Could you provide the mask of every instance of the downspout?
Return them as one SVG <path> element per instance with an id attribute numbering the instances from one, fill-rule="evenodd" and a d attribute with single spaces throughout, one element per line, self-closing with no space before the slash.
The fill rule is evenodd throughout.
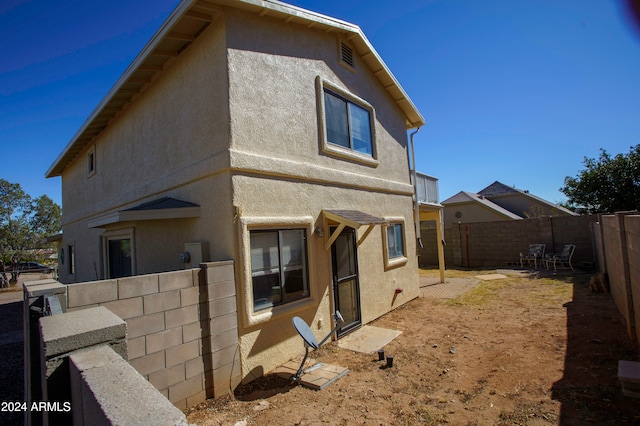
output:
<path id="1" fill-rule="evenodd" d="M 420 225 L 419 204 L 417 190 L 417 181 L 416 162 L 414 144 L 414 135 L 421 131 L 419 126 L 415 131 L 410 134 L 411 151 L 412 163 L 413 175 L 414 197 L 414 216 L 416 237 L 419 248 L 423 248 L 423 244 L 421 240 Z"/>

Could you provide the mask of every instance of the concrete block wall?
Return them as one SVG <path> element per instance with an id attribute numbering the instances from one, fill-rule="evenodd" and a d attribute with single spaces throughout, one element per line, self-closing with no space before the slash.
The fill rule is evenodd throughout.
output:
<path id="1" fill-rule="evenodd" d="M 630 320 L 628 306 L 628 294 L 625 276 L 625 263 L 624 259 L 625 251 L 622 244 L 619 219 L 613 215 L 607 215 L 601 217 L 601 225 L 605 257 L 605 261 L 610 287 L 611 295 L 615 303 L 622 315 L 628 327 L 630 326 Z M 626 331 L 630 332 L 629 327 Z"/>
<path id="2" fill-rule="evenodd" d="M 39 344 L 40 354 L 38 358 L 41 366 L 40 372 L 41 400 L 56 403 L 62 406 L 66 403 L 72 402 L 68 360 L 69 356 L 76 352 L 101 346 L 107 347 L 113 352 L 126 357 L 126 343 L 125 339 L 126 325 L 124 321 L 105 308 L 101 307 L 96 307 L 85 310 L 43 317 L 39 319 Z M 73 413 L 73 403 L 68 410 L 57 410 L 44 414 L 43 424 L 69 424 Z"/>
<path id="3" fill-rule="evenodd" d="M 185 415 L 167 400 L 126 361 L 108 346 L 100 346 L 74 353 L 69 356 L 69 375 L 70 379 L 72 416 L 73 424 L 82 425 L 94 425 L 98 424 L 111 425 L 125 424 L 154 425 L 188 425 Z"/>
<path id="4" fill-rule="evenodd" d="M 640 342 L 640 215 L 625 216 L 626 245 L 627 251 L 629 274 L 629 287 L 631 290 L 631 303 L 634 313 L 635 326 L 636 342 Z"/>
<path id="5" fill-rule="evenodd" d="M 67 285 L 67 304 L 69 312 L 95 306 L 104 306 L 127 322 L 128 362 L 178 408 L 185 409 L 209 398 L 223 395 L 240 382 L 240 374 L 235 294 L 234 261 L 203 263 L 202 268 Z"/>
<path id="6" fill-rule="evenodd" d="M 635 212 L 634 214 L 624 213 L 602 216 L 601 220 L 602 240 L 607 275 L 609 280 L 611 295 L 618 309 L 624 318 L 628 335 L 633 339 L 640 342 L 640 216 Z"/>
<path id="7" fill-rule="evenodd" d="M 447 267 L 492 267 L 518 264 L 520 252 L 526 251 L 530 243 L 545 243 L 547 252 L 559 252 L 565 244 L 576 244 L 576 251 L 574 255 L 574 264 L 578 265 L 583 262 L 594 262 L 594 242 L 592 230 L 592 224 L 597 221 L 597 216 L 580 216 L 576 217 L 551 217 L 506 221 L 467 223 L 456 224 L 445 229 L 445 261 Z M 437 240 L 435 236 L 435 230 L 425 226 L 420 233 L 424 247 L 420 252 L 420 265 L 432 265 L 437 262 Z"/>

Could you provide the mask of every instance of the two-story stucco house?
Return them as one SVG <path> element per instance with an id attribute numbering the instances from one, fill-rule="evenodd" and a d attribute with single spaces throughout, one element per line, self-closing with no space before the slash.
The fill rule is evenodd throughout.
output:
<path id="1" fill-rule="evenodd" d="M 85 122 L 47 172 L 47 177 L 62 176 L 63 224 L 60 281 L 66 283 L 100 280 L 196 267 L 200 261 L 233 260 L 235 264 L 239 333 L 243 366 L 248 371 L 258 365 L 266 371 L 301 350 L 290 321 L 294 315 L 303 316 L 320 333 L 331 330 L 331 312 L 339 309 L 347 322 L 338 331 L 339 337 L 419 295 L 413 193 L 408 164 L 408 130 L 424 125 L 424 119 L 358 26 L 273 0 L 183 0 Z"/>

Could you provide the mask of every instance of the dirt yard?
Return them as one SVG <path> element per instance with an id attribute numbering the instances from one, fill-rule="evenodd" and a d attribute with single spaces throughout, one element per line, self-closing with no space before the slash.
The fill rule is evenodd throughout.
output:
<path id="1" fill-rule="evenodd" d="M 363 354 L 337 348 L 334 342 L 325 345 L 313 355 L 322 362 L 349 367 L 349 373 L 323 390 L 313 391 L 270 375 L 235 390 L 235 395 L 204 403 L 187 411 L 189 422 L 203 425 L 306 425 L 321 424 L 410 425 L 414 424 L 489 425 L 613 425 L 640 424 L 640 401 L 623 396 L 617 377 L 618 359 L 638 360 L 638 352 L 626 334 L 620 317 L 609 295 L 589 292 L 589 274 L 577 274 L 543 278 L 525 278 L 515 277 L 481 282 L 461 296 L 451 300 L 419 298 L 375 321 L 372 325 L 402 331 L 401 335 L 383 349 L 395 358 L 393 368 L 385 368 L 375 354 Z M 469 277 L 487 272 L 448 272 L 448 276 Z M 428 275 L 434 271 L 420 271 Z"/>

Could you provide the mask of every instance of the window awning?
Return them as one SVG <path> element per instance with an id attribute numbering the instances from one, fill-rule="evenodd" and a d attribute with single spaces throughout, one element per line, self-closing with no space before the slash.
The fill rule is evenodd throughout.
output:
<path id="1" fill-rule="evenodd" d="M 134 207 L 127 209 L 102 215 L 88 222 L 88 228 L 101 228 L 107 225 L 123 222 L 168 219 L 179 219 L 200 217 L 200 206 L 189 202 L 168 197 L 164 197 L 159 199 L 144 203 Z"/>
<path id="2" fill-rule="evenodd" d="M 325 250 L 329 250 L 331 246 L 340 234 L 344 228 L 348 226 L 357 230 L 363 226 L 367 227 L 363 234 L 358 237 L 358 246 L 364 241 L 376 225 L 381 224 L 386 224 L 387 220 L 356 210 L 324 210 L 322 211 L 325 234 Z M 337 225 L 333 233 L 330 233 L 330 227 Z"/>

